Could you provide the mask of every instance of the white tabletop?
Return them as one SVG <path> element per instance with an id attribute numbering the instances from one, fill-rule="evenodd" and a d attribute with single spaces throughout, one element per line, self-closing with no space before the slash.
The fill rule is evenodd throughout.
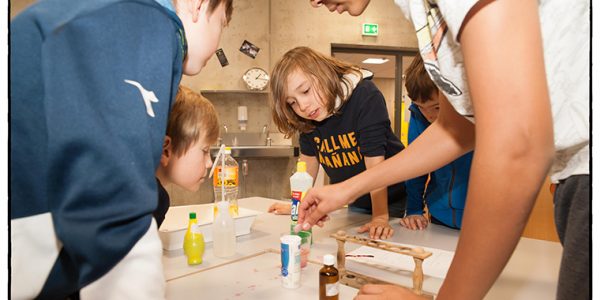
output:
<path id="1" fill-rule="evenodd" d="M 275 215 L 266 213 L 268 207 L 277 200 L 259 197 L 239 199 L 239 206 L 265 212 L 256 218 L 250 234 L 238 237 L 236 255 L 225 259 L 215 257 L 212 252 L 212 243 L 207 243 L 202 265 L 188 266 L 182 250 L 164 251 L 163 263 L 167 280 L 167 299 L 174 299 L 261 299 L 273 299 L 283 296 L 287 299 L 313 299 L 318 297 L 318 276 L 319 262 L 325 253 L 336 254 L 337 246 L 335 239 L 328 237 L 332 233 L 342 230 L 355 235 L 357 227 L 370 220 L 370 215 L 359 214 L 342 209 L 330 215 L 331 220 L 326 223 L 324 228 L 313 228 L 313 244 L 310 255 L 311 263 L 302 273 L 302 287 L 296 290 L 288 290 L 281 287 L 276 266 L 279 262 L 277 255 L 270 253 L 267 249 L 280 249 L 279 236 L 290 230 L 290 215 Z M 559 243 L 522 238 L 505 269 L 485 299 L 554 299 L 562 249 Z M 414 231 L 399 227 L 397 220 L 391 222 L 396 234 L 388 241 L 454 251 L 458 238 L 458 231 L 431 224 L 426 230 Z M 357 290 L 345 286 L 341 288 L 340 299 L 351 299 Z M 347 252 L 352 250 L 359 245 L 346 243 Z M 271 261 L 272 266 L 266 263 Z"/>

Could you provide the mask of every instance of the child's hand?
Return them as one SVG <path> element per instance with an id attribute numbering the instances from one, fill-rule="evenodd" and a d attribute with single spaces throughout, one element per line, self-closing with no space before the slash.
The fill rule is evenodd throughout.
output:
<path id="1" fill-rule="evenodd" d="M 372 221 L 360 227 L 357 232 L 362 233 L 368 231 L 370 239 L 385 239 L 389 238 L 393 235 L 394 231 L 390 225 L 388 221 L 389 220 L 387 216 L 377 216 L 372 218 Z"/>
<path id="2" fill-rule="evenodd" d="M 400 220 L 400 225 L 406 228 L 413 230 L 420 230 L 424 229 L 428 226 L 429 222 L 427 218 L 425 216 L 421 215 L 410 215 Z"/>
<path id="3" fill-rule="evenodd" d="M 274 203 L 268 208 L 268 212 L 271 213 L 273 213 L 277 215 L 283 215 L 287 214 L 287 215 L 291 214 L 291 204 L 287 203 Z"/>

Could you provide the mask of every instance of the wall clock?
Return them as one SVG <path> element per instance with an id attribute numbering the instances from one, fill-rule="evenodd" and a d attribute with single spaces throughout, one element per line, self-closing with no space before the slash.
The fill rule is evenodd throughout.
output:
<path id="1" fill-rule="evenodd" d="M 267 86 L 270 78 L 268 74 L 264 69 L 257 67 L 252 67 L 243 74 L 242 78 L 248 89 L 253 90 L 264 90 Z"/>

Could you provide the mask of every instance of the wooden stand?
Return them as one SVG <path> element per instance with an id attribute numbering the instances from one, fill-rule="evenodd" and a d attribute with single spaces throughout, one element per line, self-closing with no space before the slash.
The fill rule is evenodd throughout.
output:
<path id="1" fill-rule="evenodd" d="M 346 270 L 345 263 L 346 254 L 344 246 L 346 241 L 367 246 L 404 255 L 408 255 L 413 257 L 415 264 L 415 268 L 413 272 L 413 285 L 412 289 L 416 294 L 426 296 L 433 299 L 433 295 L 422 291 L 423 279 L 423 273 L 422 264 L 424 260 L 433 254 L 420 247 L 415 248 L 393 244 L 356 236 L 348 236 L 345 231 L 339 231 L 331 236 L 337 240 L 338 248 L 337 257 L 338 269 L 340 276 L 340 282 L 349 286 L 359 289 L 365 284 L 369 283 L 374 284 L 394 284 L 354 272 Z"/>

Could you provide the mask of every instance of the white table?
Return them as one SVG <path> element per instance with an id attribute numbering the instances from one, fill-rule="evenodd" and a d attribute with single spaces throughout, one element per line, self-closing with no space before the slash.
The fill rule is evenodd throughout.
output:
<path id="1" fill-rule="evenodd" d="M 167 299 L 276 299 L 282 297 L 286 299 L 314 299 L 318 297 L 318 270 L 321 266 L 319 262 L 325 253 L 336 254 L 337 244 L 329 235 L 339 230 L 345 230 L 350 234 L 355 234 L 356 228 L 369 220 L 371 216 L 351 212 L 346 209 L 342 209 L 330 215 L 331 220 L 325 223 L 325 227 L 313 229 L 313 245 L 310 256 L 312 263 L 302 271 L 302 288 L 291 290 L 281 287 L 278 270 L 279 256 L 266 250 L 280 248 L 279 240 L 280 234 L 289 231 L 290 220 L 289 215 L 275 215 L 266 213 L 268 207 L 277 200 L 259 197 L 239 199 L 239 205 L 250 209 L 266 212 L 256 218 L 250 234 L 238 237 L 236 255 L 227 259 L 217 258 L 212 254 L 212 243 L 207 243 L 205 251 L 203 264 L 196 266 L 188 266 L 182 250 L 165 251 L 163 255 L 163 263 L 167 280 Z M 522 238 L 505 269 L 485 299 L 554 299 L 562 248 L 559 243 Z M 402 228 L 395 219 L 392 223 L 395 233 L 390 242 L 394 242 L 454 251 L 458 238 L 458 231 L 431 224 L 426 230 L 414 231 Z M 351 299 L 357 293 L 355 289 L 341 285 L 340 299 Z M 347 243 L 346 248 L 349 251 L 359 246 Z"/>

